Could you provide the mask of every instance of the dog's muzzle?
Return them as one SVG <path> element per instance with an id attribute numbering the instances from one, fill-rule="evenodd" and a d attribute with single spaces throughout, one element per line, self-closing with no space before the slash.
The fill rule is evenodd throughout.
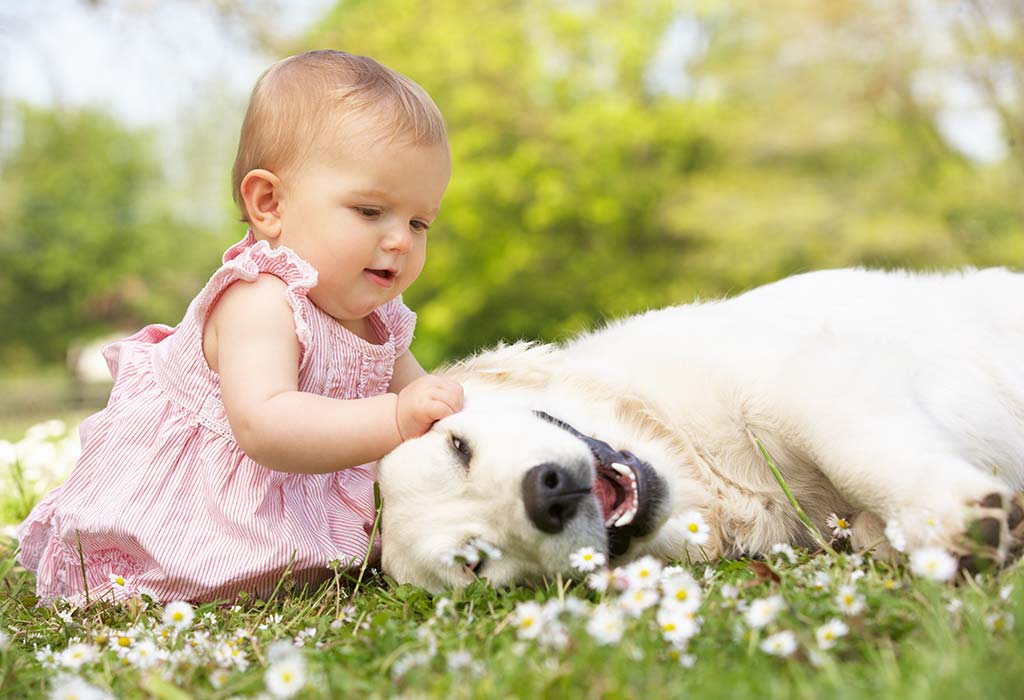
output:
<path id="1" fill-rule="evenodd" d="M 570 433 L 587 444 L 595 459 L 593 483 L 584 483 L 568 469 L 553 463 L 545 463 L 532 468 L 525 476 L 522 483 L 523 501 L 531 521 L 541 531 L 551 534 L 559 533 L 575 515 L 582 500 L 587 497 L 596 498 L 603 513 L 609 553 L 613 557 L 626 553 L 633 537 L 646 536 L 661 524 L 663 504 L 667 503 L 667 485 L 651 466 L 627 450 L 617 451 L 606 442 L 582 433 L 567 423 L 541 411 L 535 411 L 536 415 Z"/>

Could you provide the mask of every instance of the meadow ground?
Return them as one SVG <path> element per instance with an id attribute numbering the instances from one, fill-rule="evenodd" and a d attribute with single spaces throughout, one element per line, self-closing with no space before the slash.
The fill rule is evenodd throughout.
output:
<path id="1" fill-rule="evenodd" d="M 232 605 L 157 604 L 143 597 L 117 604 L 100 601 L 82 609 L 36 606 L 33 576 L 16 565 L 12 538 L 0 542 L 0 698 L 240 698 L 244 697 L 359 698 L 785 698 L 870 700 L 896 698 L 1024 698 L 1024 625 L 1014 626 L 1024 613 L 1024 564 L 952 584 L 929 579 L 928 570 L 902 560 L 891 565 L 853 554 L 817 555 L 782 548 L 763 561 L 689 562 L 673 568 L 646 561 L 613 571 L 581 558 L 578 579 L 494 591 L 481 580 L 466 589 L 433 596 L 420 589 L 399 585 L 377 571 L 337 572 L 317 591 L 295 591 L 287 576 L 269 601 L 243 599 Z M 36 497 L 34 490 L 5 484 L 0 499 L 19 499 L 4 511 L 10 519 Z M 54 425 L 35 431 L 35 439 L 60 444 L 62 433 Z M 7 479 L 24 478 L 27 466 L 8 467 Z"/>

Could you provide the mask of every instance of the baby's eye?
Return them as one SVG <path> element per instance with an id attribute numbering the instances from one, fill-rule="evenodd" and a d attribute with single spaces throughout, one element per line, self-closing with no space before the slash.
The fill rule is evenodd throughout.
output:
<path id="1" fill-rule="evenodd" d="M 376 208 L 370 207 L 355 207 L 355 210 L 361 215 L 367 218 L 375 218 L 381 215 L 381 210 Z"/>
<path id="2" fill-rule="evenodd" d="M 410 227 L 414 230 L 421 233 L 426 232 L 430 226 L 425 222 L 418 220 L 411 220 L 410 223 Z"/>

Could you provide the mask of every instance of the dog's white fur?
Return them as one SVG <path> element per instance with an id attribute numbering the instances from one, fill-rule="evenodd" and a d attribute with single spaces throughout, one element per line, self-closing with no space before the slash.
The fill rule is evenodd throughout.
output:
<path id="1" fill-rule="evenodd" d="M 711 526 L 711 539 L 700 552 L 688 543 L 677 521 L 666 519 L 652 536 L 633 542 L 621 562 L 647 553 L 667 559 L 714 557 L 764 553 L 775 543 L 809 544 L 808 536 L 755 445 L 760 439 L 800 503 L 821 531 L 830 512 L 854 518 L 855 545 L 864 546 L 880 539 L 886 522 L 899 523 L 911 548 L 933 542 L 956 550 L 983 497 L 994 492 L 1008 496 L 1024 486 L 1024 275 L 993 269 L 945 275 L 920 275 L 857 270 L 822 271 L 792 277 L 730 299 L 653 311 L 617 322 L 559 347 L 521 343 L 488 351 L 447 370 L 466 387 L 466 408 L 390 454 L 378 465 L 383 498 L 383 565 L 395 578 L 436 590 L 470 581 L 474 574 L 443 559 L 475 536 L 498 546 L 504 556 L 488 561 L 481 574 L 497 584 L 569 570 L 569 554 L 581 546 L 606 547 L 598 507 L 589 502 L 561 533 L 545 534 L 532 525 L 523 506 L 520 483 L 528 469 L 540 463 L 591 464 L 586 443 L 532 413 L 540 409 L 650 463 L 669 484 L 670 515 L 697 508 Z M 468 465 L 450 445 L 453 435 L 472 447 Z"/>

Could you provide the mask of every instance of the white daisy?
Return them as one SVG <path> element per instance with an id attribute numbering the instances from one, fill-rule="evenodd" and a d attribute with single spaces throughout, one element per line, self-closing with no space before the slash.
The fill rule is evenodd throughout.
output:
<path id="1" fill-rule="evenodd" d="M 216 668 L 209 674 L 208 679 L 211 685 L 216 689 L 222 688 L 227 682 L 230 677 L 230 671 L 224 668 Z"/>
<path id="2" fill-rule="evenodd" d="M 840 609 L 844 614 L 853 616 L 859 614 L 865 609 L 866 605 L 864 596 L 857 592 L 856 588 L 851 585 L 845 585 L 840 588 L 835 600 Z"/>
<path id="3" fill-rule="evenodd" d="M 1004 613 L 987 615 L 984 619 L 984 624 L 987 630 L 994 632 L 1007 632 L 1013 630 L 1015 620 L 1013 614 L 1005 611 Z"/>
<path id="4" fill-rule="evenodd" d="M 512 618 L 513 624 L 517 631 L 517 636 L 521 639 L 535 639 L 542 632 L 546 619 L 545 610 L 540 604 L 534 601 L 525 601 L 517 605 Z"/>
<path id="5" fill-rule="evenodd" d="M 587 587 L 599 593 L 605 593 L 612 583 L 614 574 L 610 569 L 603 569 L 587 575 L 586 583 Z"/>
<path id="6" fill-rule="evenodd" d="M 589 634 L 599 643 L 605 645 L 618 643 L 622 637 L 625 625 L 623 615 L 618 609 L 606 604 L 601 604 L 595 607 L 586 628 Z"/>
<path id="7" fill-rule="evenodd" d="M 660 577 L 662 569 L 662 564 L 657 560 L 650 556 L 644 556 L 631 563 L 622 570 L 627 580 L 627 586 L 629 589 L 640 588 L 652 588 L 656 587 Z"/>
<path id="8" fill-rule="evenodd" d="M 901 527 L 897 520 L 889 520 L 885 526 L 884 534 L 893 549 L 899 552 L 904 552 L 906 549 L 906 539 Z"/>
<path id="9" fill-rule="evenodd" d="M 570 554 L 570 563 L 573 568 L 581 572 L 590 572 L 599 567 L 604 566 L 606 559 L 603 553 L 595 551 L 593 547 L 583 547 Z"/>
<path id="10" fill-rule="evenodd" d="M 761 650 L 767 654 L 784 657 L 789 656 L 795 652 L 797 645 L 795 636 L 792 632 L 787 630 L 773 634 L 763 640 L 760 646 Z"/>
<path id="11" fill-rule="evenodd" d="M 699 624 L 695 615 L 676 607 L 663 607 L 658 610 L 656 619 L 665 641 L 678 646 L 683 645 L 699 631 Z"/>
<path id="12" fill-rule="evenodd" d="M 744 618 L 747 624 L 750 628 L 757 629 L 763 628 L 773 621 L 778 614 L 784 607 L 784 602 L 781 596 L 777 595 L 773 595 L 768 597 L 757 599 L 751 602 L 744 614 Z"/>
<path id="13" fill-rule="evenodd" d="M 846 624 L 838 619 L 832 619 L 827 623 L 817 628 L 815 632 L 816 641 L 819 647 L 824 650 L 834 647 L 838 639 L 847 635 L 849 630 Z"/>
<path id="14" fill-rule="evenodd" d="M 831 575 L 826 572 L 820 571 L 816 572 L 812 580 L 812 587 L 818 590 L 824 590 L 828 588 L 832 581 Z"/>
<path id="15" fill-rule="evenodd" d="M 739 594 L 739 589 L 733 584 L 726 583 L 722 585 L 720 591 L 723 598 L 727 600 L 736 600 Z"/>
<path id="16" fill-rule="evenodd" d="M 841 539 L 849 538 L 852 534 L 852 530 L 851 525 L 847 519 L 839 516 L 835 513 L 831 513 L 826 520 L 826 525 L 832 529 L 834 537 Z"/>
<path id="17" fill-rule="evenodd" d="M 685 539 L 689 543 L 698 546 L 702 546 L 707 543 L 710 537 L 710 528 L 706 521 L 700 512 L 696 510 L 690 510 L 672 519 L 676 523 L 681 525 Z"/>
<path id="18" fill-rule="evenodd" d="M 647 609 L 656 604 L 659 600 L 659 596 L 657 592 L 651 588 L 633 587 L 622 594 L 618 601 L 619 605 L 623 611 L 633 617 L 639 616 Z"/>
<path id="19" fill-rule="evenodd" d="M 156 645 L 152 640 L 146 639 L 135 645 L 126 657 L 127 661 L 133 666 L 139 669 L 149 669 L 165 659 L 165 654 L 162 650 L 158 649 Z"/>
<path id="20" fill-rule="evenodd" d="M 87 682 L 79 676 L 68 674 L 59 674 L 56 678 L 51 689 L 49 696 L 51 700 L 109 700 L 112 696 Z"/>
<path id="21" fill-rule="evenodd" d="M 668 578 L 663 578 L 661 585 L 663 594 L 662 604 L 681 608 L 687 611 L 696 611 L 700 606 L 702 595 L 702 590 L 696 580 L 688 574 L 684 572 Z"/>
<path id="22" fill-rule="evenodd" d="M 785 557 L 790 564 L 795 564 L 797 560 L 796 554 L 791 545 L 784 543 L 777 543 L 772 546 L 771 550 L 773 554 L 779 554 Z"/>
<path id="23" fill-rule="evenodd" d="M 304 659 L 299 655 L 293 655 L 276 663 L 271 664 L 267 669 L 264 675 L 265 684 L 268 692 L 275 698 L 290 698 L 296 695 L 306 683 L 306 669 Z"/>
<path id="24" fill-rule="evenodd" d="M 182 601 L 176 601 L 168 604 L 164 609 L 163 614 L 163 622 L 166 626 L 181 629 L 186 629 L 191 626 L 194 616 L 194 611 L 189 603 Z"/>
<path id="25" fill-rule="evenodd" d="M 126 585 L 126 580 L 124 576 L 111 572 L 108 577 L 111 584 L 113 588 L 118 589 L 123 589 Z"/>
<path id="26" fill-rule="evenodd" d="M 69 669 L 77 671 L 83 666 L 94 661 L 98 656 L 96 648 L 91 645 L 83 643 L 75 643 L 68 646 L 64 651 L 59 654 L 58 660 L 59 665 Z"/>
<path id="27" fill-rule="evenodd" d="M 938 581 L 949 581 L 957 571 L 957 560 L 941 547 L 925 547 L 912 552 L 910 556 L 910 568 L 914 575 Z"/>

